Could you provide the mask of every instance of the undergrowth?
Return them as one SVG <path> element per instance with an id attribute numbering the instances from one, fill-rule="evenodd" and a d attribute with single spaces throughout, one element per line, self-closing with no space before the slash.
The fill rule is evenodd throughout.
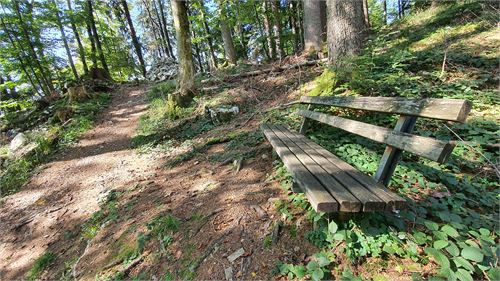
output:
<path id="1" fill-rule="evenodd" d="M 307 264 L 278 264 L 275 273 L 293 279 L 309 278 L 316 280 L 325 278 L 389 280 L 394 272 L 416 280 L 430 279 L 439 280 L 471 280 L 475 279 L 500 280 L 499 260 L 500 256 L 498 196 L 498 161 L 500 154 L 495 144 L 498 138 L 500 112 L 497 105 L 498 65 L 498 41 L 490 36 L 496 30 L 496 18 L 478 2 L 446 5 L 409 16 L 393 26 L 384 28 L 368 42 L 362 54 L 348 63 L 350 67 L 342 69 L 328 69 L 317 80 L 313 95 L 402 96 L 412 98 L 444 98 L 467 99 L 474 103 L 467 124 L 451 124 L 420 118 L 415 129 L 416 134 L 445 140 L 456 139 L 454 132 L 466 142 L 458 142 L 448 163 L 440 164 L 405 153 L 392 178 L 390 187 L 408 200 L 409 208 L 399 213 L 361 214 L 345 221 L 315 213 L 302 195 L 291 194 L 286 208 L 280 207 L 280 213 L 291 214 L 290 207 L 308 213 L 316 228 L 306 234 L 307 239 L 319 250 Z M 371 175 L 376 171 L 384 146 L 324 125 L 315 124 L 308 133 L 309 137 L 364 173 Z M 387 127 L 394 126 L 397 116 L 320 107 L 321 111 Z M 293 110 L 269 113 L 270 120 L 285 123 L 297 129 L 301 119 L 294 116 Z M 275 171 L 289 189 L 290 181 L 280 165 Z M 444 71 L 441 70 L 444 52 L 447 47 L 448 56 Z"/>

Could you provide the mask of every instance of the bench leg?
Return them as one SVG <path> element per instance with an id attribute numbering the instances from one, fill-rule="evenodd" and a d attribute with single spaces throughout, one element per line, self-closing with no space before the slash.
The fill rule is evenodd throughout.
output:
<path id="1" fill-rule="evenodd" d="M 346 222 L 353 218 L 354 218 L 356 213 L 350 212 L 337 212 L 339 213 L 335 213 L 335 215 L 336 219 L 340 222 Z"/>

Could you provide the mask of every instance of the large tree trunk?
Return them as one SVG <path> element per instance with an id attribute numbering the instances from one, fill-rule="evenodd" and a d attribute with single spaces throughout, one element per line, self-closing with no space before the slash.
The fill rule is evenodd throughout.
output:
<path id="1" fill-rule="evenodd" d="M 321 11 L 321 6 L 320 1 L 316 0 L 303 0 L 304 18 L 304 23 L 303 21 L 304 29 L 304 37 L 305 51 L 311 55 L 315 55 L 321 51 L 321 36 L 322 32 Z"/>
<path id="2" fill-rule="evenodd" d="M 219 2 L 220 16 L 220 26 L 224 47 L 226 59 L 227 58 L 231 64 L 236 65 L 237 63 L 237 57 L 231 30 L 227 22 L 227 15 L 226 11 L 225 2 L 220 1 L 222 2 Z"/>
<path id="3" fill-rule="evenodd" d="M 181 106 L 187 106 L 191 101 L 194 95 L 194 70 L 190 36 L 189 23 L 187 12 L 186 2 L 181 0 L 170 0 L 171 4 L 175 30 L 176 30 L 178 61 L 179 59 L 178 89 L 177 93 L 175 95 L 175 101 Z"/>
<path id="4" fill-rule="evenodd" d="M 95 45 L 96 46 L 103 69 L 107 72 L 108 76 L 110 74 L 108 66 L 106 62 L 102 47 L 97 30 L 97 28 L 95 22 L 93 11 L 92 0 L 87 0 L 87 2 L 88 16 L 90 25 L 94 39 Z"/>
<path id="5" fill-rule="evenodd" d="M 52 2 L 56 10 L 56 14 L 57 22 L 61 35 L 61 36 L 66 53 L 68 57 L 68 61 L 74 76 L 76 80 L 77 79 L 79 78 L 76 68 L 74 64 L 71 52 L 68 43 L 67 39 L 62 22 L 60 15 L 59 10 L 55 1 L 53 0 Z"/>
<path id="6" fill-rule="evenodd" d="M 125 16 L 130 29 L 130 33 L 132 40 L 140 65 L 143 76 L 146 78 L 146 70 L 145 63 L 143 58 L 141 46 L 137 38 L 134 26 L 132 21 L 130 15 L 128 7 L 126 0 L 122 0 L 122 5 L 124 9 Z"/>
<path id="7" fill-rule="evenodd" d="M 363 6 L 364 20 L 366 28 L 370 28 L 369 12 L 368 5 L 368 0 L 363 0 Z"/>
<path id="8" fill-rule="evenodd" d="M 336 65 L 341 65 L 344 58 L 357 54 L 361 48 L 365 35 L 365 30 L 362 0 L 328 0 L 328 13 L 329 11 L 328 34 L 329 60 Z"/>
<path id="9" fill-rule="evenodd" d="M 85 53 L 84 48 L 79 35 L 78 30 L 75 23 L 74 18 L 73 12 L 71 4 L 71 0 L 67 0 L 68 9 L 70 14 L 69 16 L 72 30 L 78 45 L 78 52 L 83 66 L 84 74 L 87 75 L 89 71 L 88 68 L 85 56 Z"/>

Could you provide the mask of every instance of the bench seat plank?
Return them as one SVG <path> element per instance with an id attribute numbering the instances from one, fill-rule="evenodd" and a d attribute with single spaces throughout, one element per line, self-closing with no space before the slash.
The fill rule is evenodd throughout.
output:
<path id="1" fill-rule="evenodd" d="M 355 197 L 334 177 L 318 163 L 298 144 L 294 142 L 291 138 L 294 138 L 287 129 L 282 128 L 279 126 L 274 125 L 270 127 L 273 131 L 288 147 L 308 170 L 319 180 L 326 189 L 340 205 L 339 207 L 339 211 L 346 212 L 356 212 L 360 211 L 362 207 L 362 203 Z M 379 201 L 377 197 L 377 201 Z"/>
<path id="2" fill-rule="evenodd" d="M 311 140 L 303 136 L 298 133 L 291 131 L 291 133 L 299 137 L 303 137 L 302 139 L 312 148 L 326 159 L 330 161 L 340 169 L 348 174 L 357 181 L 378 197 L 386 202 L 386 210 L 390 211 L 392 210 L 405 208 L 407 202 L 402 198 L 389 190 L 384 186 L 380 183 L 376 182 L 376 180 L 359 171 L 355 168 L 319 145 Z"/>
<path id="3" fill-rule="evenodd" d="M 301 187 L 312 206 L 317 212 L 335 212 L 339 210 L 339 204 L 328 192 L 323 186 L 309 171 L 283 142 L 279 138 L 268 125 L 262 125 L 261 128 L 264 134 L 271 144 L 287 168 L 292 174 L 294 178 Z"/>
<path id="4" fill-rule="evenodd" d="M 354 212 L 362 211 L 366 212 L 398 209 L 403 207 L 405 202 L 402 198 L 391 192 L 370 177 L 365 175 L 329 152 L 303 135 L 289 130 L 285 127 L 280 125 L 262 125 L 262 129 L 267 138 L 297 182 L 302 188 L 308 198 L 322 196 L 327 192 L 338 204 L 337 210 L 331 211 Z M 315 203 L 318 199 L 313 198 L 310 202 L 316 210 Z"/>
<path id="5" fill-rule="evenodd" d="M 371 186 L 367 188 L 357 181 L 348 173 L 334 164 L 343 160 L 337 158 L 335 159 L 331 157 L 332 156 L 325 153 L 326 157 L 320 153 L 310 145 L 312 141 L 300 134 L 295 134 L 281 125 L 276 125 L 283 131 L 287 131 L 289 137 L 299 146 L 312 158 L 320 165 L 343 186 L 358 200 L 362 203 L 363 207 L 362 211 L 367 212 L 384 210 L 386 205 L 391 200 L 383 200 L 370 191 Z M 338 200 L 336 196 L 333 197 Z"/>

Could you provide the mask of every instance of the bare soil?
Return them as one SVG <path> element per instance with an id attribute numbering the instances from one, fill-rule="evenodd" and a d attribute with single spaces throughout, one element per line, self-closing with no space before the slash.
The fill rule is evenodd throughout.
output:
<path id="1" fill-rule="evenodd" d="M 172 156 L 155 151 L 141 154 L 131 147 L 131 139 L 134 135 L 140 115 L 147 109 L 144 99 L 147 86 L 123 87 L 113 94 L 111 106 L 103 112 L 94 128 L 85 134 L 78 143 L 41 168 L 19 192 L 4 198 L 0 208 L 0 280 L 23 279 L 36 259 L 48 251 L 54 253 L 57 259 L 41 274 L 41 279 L 55 279 L 75 277 L 79 280 L 102 279 L 113 277 L 119 272 L 124 279 L 136 276 L 142 279 L 162 279 L 169 274 L 174 278 L 225 279 L 225 270 L 231 267 L 234 279 L 271 279 L 277 261 L 298 263 L 306 261 L 315 250 L 302 236 L 312 227 L 304 216 L 281 226 L 276 245 L 270 239 L 277 223 L 283 220 L 274 207 L 273 201 L 286 198 L 286 192 L 279 186 L 279 182 L 267 179 L 272 172 L 273 155 L 270 146 L 264 141 L 255 148 L 257 153 L 244 161 L 241 170 L 237 171 L 231 163 L 213 163 L 207 158 L 226 149 L 223 144 L 212 145 L 206 152 L 173 168 L 164 168 L 163 164 Z M 203 138 L 221 136 L 235 131 L 256 130 L 260 122 L 259 114 L 262 110 L 290 101 L 301 80 L 311 80 L 321 69 L 309 70 L 307 77 L 296 69 L 277 74 L 269 73 L 262 77 L 252 77 L 244 80 L 223 82 L 230 88 L 229 93 L 243 109 L 241 116 L 229 123 L 203 134 Z M 157 239 L 147 240 L 141 255 L 132 256 L 133 260 L 123 260 L 129 250 L 136 249 L 140 235 L 148 232 L 147 223 L 159 215 L 172 215 L 180 220 L 179 230 L 172 234 L 172 244 L 164 251 Z M 100 227 L 96 236 L 89 240 L 81 237 L 82 224 L 101 208 L 100 204 L 110 192 L 119 192 L 116 218 Z M 244 254 L 232 263 L 226 258 L 240 248 L 244 248 Z"/>

